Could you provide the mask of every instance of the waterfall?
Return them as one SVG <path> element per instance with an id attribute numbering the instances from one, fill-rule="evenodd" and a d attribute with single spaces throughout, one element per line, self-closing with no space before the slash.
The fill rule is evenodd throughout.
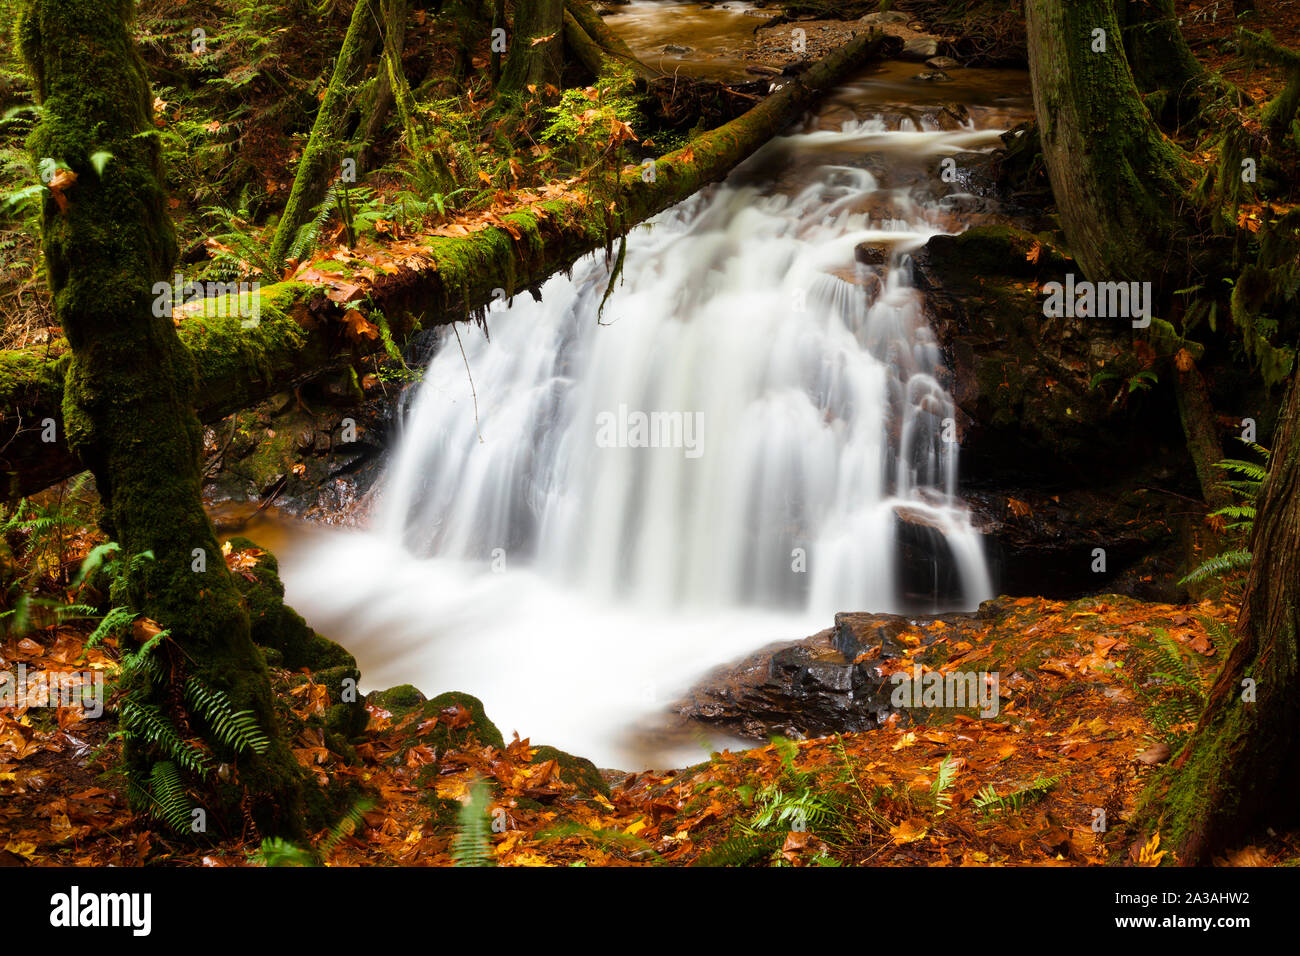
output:
<path id="1" fill-rule="evenodd" d="M 285 563 L 291 598 L 315 625 L 355 650 L 370 687 L 412 680 L 428 693 L 455 688 L 480 695 L 507 734 L 513 729 L 615 764 L 641 759 L 617 741 L 638 718 L 670 701 L 700 670 L 777 639 L 795 639 L 829 625 L 835 612 L 969 609 L 993 593 L 980 538 L 958 496 L 958 441 L 942 356 L 912 283 L 907 252 L 941 230 L 941 208 L 852 160 L 865 152 L 909 162 L 990 142 L 980 131 L 889 130 L 876 119 L 777 139 L 728 179 L 655 218 L 627 236 L 626 263 L 602 307 L 612 268 L 601 252 L 542 285 L 540 302 L 526 295 L 488 311 L 485 331 L 444 329 L 406 414 L 369 532 L 336 535 Z M 877 266 L 855 261 L 861 243 L 881 250 Z M 922 583 L 900 558 L 922 564 Z"/>

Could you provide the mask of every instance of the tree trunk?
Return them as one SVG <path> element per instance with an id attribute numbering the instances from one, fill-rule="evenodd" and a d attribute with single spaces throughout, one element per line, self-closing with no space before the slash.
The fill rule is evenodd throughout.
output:
<path id="1" fill-rule="evenodd" d="M 498 91 L 508 95 L 518 95 L 529 91 L 529 87 L 542 94 L 547 86 L 559 88 L 563 59 L 563 0 L 531 0 L 516 5 L 515 20 L 509 51 Z"/>
<path id="2" fill-rule="evenodd" d="M 354 105 L 355 89 L 372 58 L 379 32 L 380 0 L 358 0 L 324 98 L 319 108 L 306 146 L 297 168 L 291 194 L 281 215 L 271 247 L 271 260 L 276 263 L 283 263 L 301 226 L 310 219 L 313 210 L 324 198 L 341 158 L 347 132 L 346 125 Z"/>
<path id="3" fill-rule="evenodd" d="M 1205 76 L 1205 70 L 1192 53 L 1178 26 L 1179 21 L 1173 0 L 1129 0 L 1123 5 L 1124 49 L 1138 88 L 1145 95 L 1159 90 L 1167 92 L 1174 106 L 1181 104 L 1193 109 L 1198 98 L 1198 84 Z"/>
<path id="4" fill-rule="evenodd" d="M 1232 503 L 1232 496 L 1223 484 L 1224 476 L 1214 465 L 1225 458 L 1206 382 L 1191 357 L 1181 353 L 1175 359 L 1175 393 L 1187 447 L 1191 455 L 1204 500 L 1213 510 L 1224 507 Z"/>
<path id="5" fill-rule="evenodd" d="M 301 826 L 302 789 L 300 768 L 279 734 L 264 658 L 251 641 L 248 614 L 230 577 L 200 499 L 200 426 L 194 411 L 195 365 L 168 316 L 155 316 L 153 283 L 170 279 L 176 252 L 175 237 L 165 209 L 161 156 L 146 73 L 126 24 L 132 6 L 119 0 L 30 0 L 22 15 L 18 34 L 43 114 L 29 142 L 34 156 L 63 162 L 76 178 L 48 191 L 43 206 L 43 245 L 57 316 L 72 348 L 62 399 L 67 442 L 95 476 L 108 530 L 129 560 L 152 551 L 153 560 L 132 561 L 122 584 L 127 602 L 169 630 L 188 674 L 227 694 L 236 711 L 249 709 L 272 743 L 262 755 L 243 753 L 231 778 L 204 789 L 208 816 L 238 821 L 242 803 L 264 831 L 296 833 Z M 148 743 L 130 733 L 126 746 L 127 768 L 146 774 L 155 757 Z M 214 751 L 234 763 L 233 757 L 214 744 Z"/>
<path id="6" fill-rule="evenodd" d="M 428 254 L 418 268 L 402 267 L 392 275 L 380 277 L 364 289 L 369 300 L 386 315 L 393 336 L 400 343 L 417 319 L 425 327 L 462 320 L 498 297 L 498 289 L 510 296 L 534 286 L 617 235 L 687 197 L 706 184 L 719 179 L 804 112 L 820 94 L 844 80 L 879 51 L 881 36 L 861 34 L 797 78 L 785 79 L 783 86 L 747 113 L 654 162 L 654 176 L 624 174 L 613 200 L 613 232 L 603 209 L 582 199 L 550 200 L 502 217 L 509 226 L 484 228 L 465 238 L 427 237 Z M 221 313 L 220 299 L 209 299 L 209 315 L 185 318 L 179 330 L 181 341 L 193 355 L 199 370 L 198 405 L 202 421 L 212 422 L 306 380 L 320 372 L 354 360 L 354 355 L 382 347 L 378 341 L 356 343 L 346 338 L 334 303 L 325 298 L 321 285 L 285 281 L 261 290 L 259 324 L 243 329 L 239 317 Z M 57 417 L 63 392 L 62 375 L 67 358 L 57 346 L 0 352 L 0 468 L 6 473 L 0 499 L 28 494 L 80 471 L 62 443 L 41 442 L 41 421 Z"/>
<path id="7" fill-rule="evenodd" d="M 1174 850 L 1181 865 L 1197 865 L 1265 826 L 1290 826 L 1297 814 L 1296 795 L 1300 787 L 1300 703 L 1296 693 L 1300 661 L 1300 375 L 1293 376 L 1284 401 L 1268 476 L 1259 497 L 1258 514 L 1250 542 L 1253 558 L 1234 635 L 1236 641 L 1209 694 L 1205 710 L 1190 741 L 1183 747 L 1158 785 L 1148 796 L 1135 822 L 1139 832 L 1159 828 L 1163 845 Z"/>
<path id="8" fill-rule="evenodd" d="M 594 53 L 591 49 L 575 49 L 575 53 L 592 72 L 600 73 L 606 59 L 615 61 L 630 69 L 634 77 L 647 82 L 661 75 L 658 71 L 639 60 L 627 44 L 592 8 L 586 0 L 565 0 L 565 37 L 571 48 L 575 48 L 575 43 L 570 41 L 571 34 L 578 44 L 582 44 L 584 37 L 600 54 L 599 59 L 593 59 Z"/>
<path id="9" fill-rule="evenodd" d="M 1031 78 L 1045 161 L 1070 249 L 1091 281 L 1160 281 L 1167 258 L 1175 219 L 1191 174 L 1185 156 L 1160 133 L 1144 105 L 1126 59 L 1114 3 L 1108 0 L 1026 0 Z"/>

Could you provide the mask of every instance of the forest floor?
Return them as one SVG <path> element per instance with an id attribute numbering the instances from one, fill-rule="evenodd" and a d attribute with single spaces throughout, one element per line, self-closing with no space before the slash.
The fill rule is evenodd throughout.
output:
<path id="1" fill-rule="evenodd" d="M 482 779 L 491 786 L 481 810 L 495 825 L 481 836 L 481 852 L 498 865 L 686 865 L 767 862 L 783 865 L 1156 865 L 1164 859 L 1158 839 L 1138 845 L 1123 828 L 1146 787 L 1194 725 L 1204 688 L 1222 661 L 1235 606 L 1217 599 L 1181 607 L 1104 596 L 1066 602 L 1033 598 L 1003 599 L 1006 609 L 983 631 L 964 630 L 943 670 L 973 667 L 1002 674 L 998 714 L 985 718 L 970 710 L 895 715 L 882 729 L 715 753 L 706 762 L 681 770 L 598 776 L 565 754 L 518 739 L 494 747 L 464 705 L 386 710 L 370 696 L 368 725 L 348 759 L 327 748 L 318 726 L 328 695 L 309 675 L 274 674 L 301 728 L 292 746 L 306 773 L 322 785 L 350 784 L 368 797 L 356 826 L 315 837 L 329 865 L 447 865 L 458 859 L 456 811 Z M 112 705 L 97 719 L 77 707 L 43 707 L 31 696 L 0 715 L 0 865 L 112 865 L 239 866 L 262 861 L 257 833 L 232 833 L 201 846 L 179 840 L 146 815 L 133 815 L 109 770 L 119 754 Z M 110 680 L 118 667 L 116 638 L 86 648 L 87 628 L 61 623 L 0 646 L 0 656 L 26 667 L 28 688 L 52 672 L 103 672 Z M 1293 865 L 1300 860 L 1300 832 L 1241 847 L 1218 862 L 1224 865 Z M 895 666 L 909 670 L 914 662 L 906 655 Z"/>
<path id="2" fill-rule="evenodd" d="M 1123 830 L 1141 795 L 1192 729 L 1203 690 L 1225 657 L 1224 629 L 1237 615 L 1231 599 L 1183 607 L 1101 596 L 1072 602 L 1020 597 L 989 628 L 957 648 L 945 668 L 968 664 L 1004 674 L 997 717 L 952 712 L 898 720 L 878 730 L 722 752 L 691 768 L 591 778 L 573 771 L 571 759 L 517 739 L 499 747 L 480 739 L 463 707 L 396 712 L 368 703 L 369 723 L 349 759 L 327 748 L 317 724 L 326 702 L 323 685 L 280 670 L 275 677 L 300 723 L 293 750 L 310 778 L 350 783 L 375 801 L 326 857 L 329 865 L 439 865 L 454 862 L 458 825 L 446 806 L 466 800 L 478 779 L 490 782 L 488 853 L 500 865 L 681 865 L 767 861 L 791 865 L 1151 865 L 1170 861 L 1157 841 L 1137 846 Z M 121 756 L 114 711 L 92 718 L 81 707 L 46 707 L 30 697 L 0 709 L 0 865 L 120 865 L 235 866 L 254 862 L 263 840 L 253 832 L 231 833 L 201 848 L 175 837 L 148 817 L 130 812 L 116 778 L 104 775 Z M 298 265 L 297 276 L 348 298 L 396 256 L 421 256 L 427 236 L 463 235 L 498 224 L 503 213 L 576 188 L 573 178 L 546 179 L 546 164 L 521 182 L 510 163 L 491 165 L 485 155 L 483 189 L 431 230 L 407 229 L 384 217 L 380 182 L 371 226 L 346 263 L 357 270 L 344 281 L 326 265 L 338 261 L 337 234 L 327 236 L 323 253 Z M 90 625 L 62 622 L 0 643 L 6 668 L 26 667 L 28 688 L 52 672 L 115 674 L 120 664 L 115 637 L 87 648 Z M 1189 42 L 1199 57 L 1259 97 L 1279 86 L 1278 72 L 1237 63 L 1229 46 L 1235 27 L 1227 0 L 1179 2 Z M 34 262 L 34 243 L 27 234 L 4 291 L 24 303 L 5 312 L 31 320 L 13 333 L 11 345 L 50 337 L 48 299 Z M 1300 863 L 1300 833 L 1283 833 L 1239 848 L 1220 861 L 1231 866 Z M 1283 44 L 1300 48 L 1300 0 L 1261 4 L 1257 22 Z M 189 114 L 159 98 L 159 128 L 181 124 L 197 140 L 216 114 Z M 288 136 L 267 137 L 265 169 L 288 170 L 293 148 Z M 80 561 L 92 539 L 73 533 L 61 561 Z M 430 745 L 439 728 L 466 731 L 455 748 Z M 191 243 L 200 232 L 192 215 L 181 230 Z M 269 195 L 288 190 L 284 180 L 266 183 Z"/>

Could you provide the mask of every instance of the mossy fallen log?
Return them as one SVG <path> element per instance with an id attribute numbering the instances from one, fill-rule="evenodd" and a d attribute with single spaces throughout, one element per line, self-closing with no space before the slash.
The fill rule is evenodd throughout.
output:
<path id="1" fill-rule="evenodd" d="M 462 237 L 434 236 L 418 240 L 422 252 L 362 287 L 371 307 L 383 311 L 394 339 L 400 343 L 416 328 L 466 320 L 494 301 L 531 289 L 594 249 L 607 248 L 623 233 L 724 175 L 799 116 L 819 97 L 877 54 L 882 36 L 863 32 L 797 78 L 781 78 L 779 88 L 742 116 L 693 140 L 687 147 L 654 160 L 653 169 L 623 173 L 618 181 L 592 186 L 600 201 L 584 196 L 546 200 L 500 217 L 500 222 Z M 258 321 L 253 327 L 219 299 L 207 300 L 207 313 L 184 318 L 177 332 L 193 356 L 198 372 L 199 419 L 209 423 L 382 347 L 378 341 L 355 342 L 348 336 L 342 306 L 327 298 L 325 285 L 284 281 L 258 290 Z M 29 494 L 82 470 L 65 445 L 61 408 L 67 344 L 60 343 L 0 353 L 0 499 Z"/>

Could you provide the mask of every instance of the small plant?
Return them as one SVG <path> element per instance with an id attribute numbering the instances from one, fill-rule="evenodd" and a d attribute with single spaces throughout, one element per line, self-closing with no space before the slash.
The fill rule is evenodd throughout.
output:
<path id="1" fill-rule="evenodd" d="M 1220 523 L 1224 531 L 1234 536 L 1240 542 L 1248 541 L 1256 516 L 1256 501 L 1268 472 L 1269 450 L 1252 442 L 1243 442 L 1262 459 L 1263 463 L 1237 459 L 1225 459 L 1215 463 L 1215 467 L 1235 477 L 1220 483 L 1239 500 L 1211 513 L 1210 518 Z M 1196 584 L 1214 578 L 1221 578 L 1232 572 L 1249 568 L 1252 558 L 1251 552 L 1242 546 L 1227 549 L 1203 562 L 1180 580 L 1179 585 Z"/>
<path id="2" fill-rule="evenodd" d="M 985 814 L 998 813 L 1016 814 L 1027 805 L 1043 798 L 1062 778 L 1058 776 L 1046 777 L 1039 775 L 1027 786 L 1008 794 L 999 796 L 992 785 L 986 785 L 972 800 L 972 805 Z"/>
<path id="3" fill-rule="evenodd" d="M 470 786 L 468 799 L 459 810 L 455 835 L 452 841 L 451 852 L 455 867 L 484 867 L 494 865 L 491 854 L 490 829 L 488 808 L 491 792 L 487 783 L 480 780 Z"/>

